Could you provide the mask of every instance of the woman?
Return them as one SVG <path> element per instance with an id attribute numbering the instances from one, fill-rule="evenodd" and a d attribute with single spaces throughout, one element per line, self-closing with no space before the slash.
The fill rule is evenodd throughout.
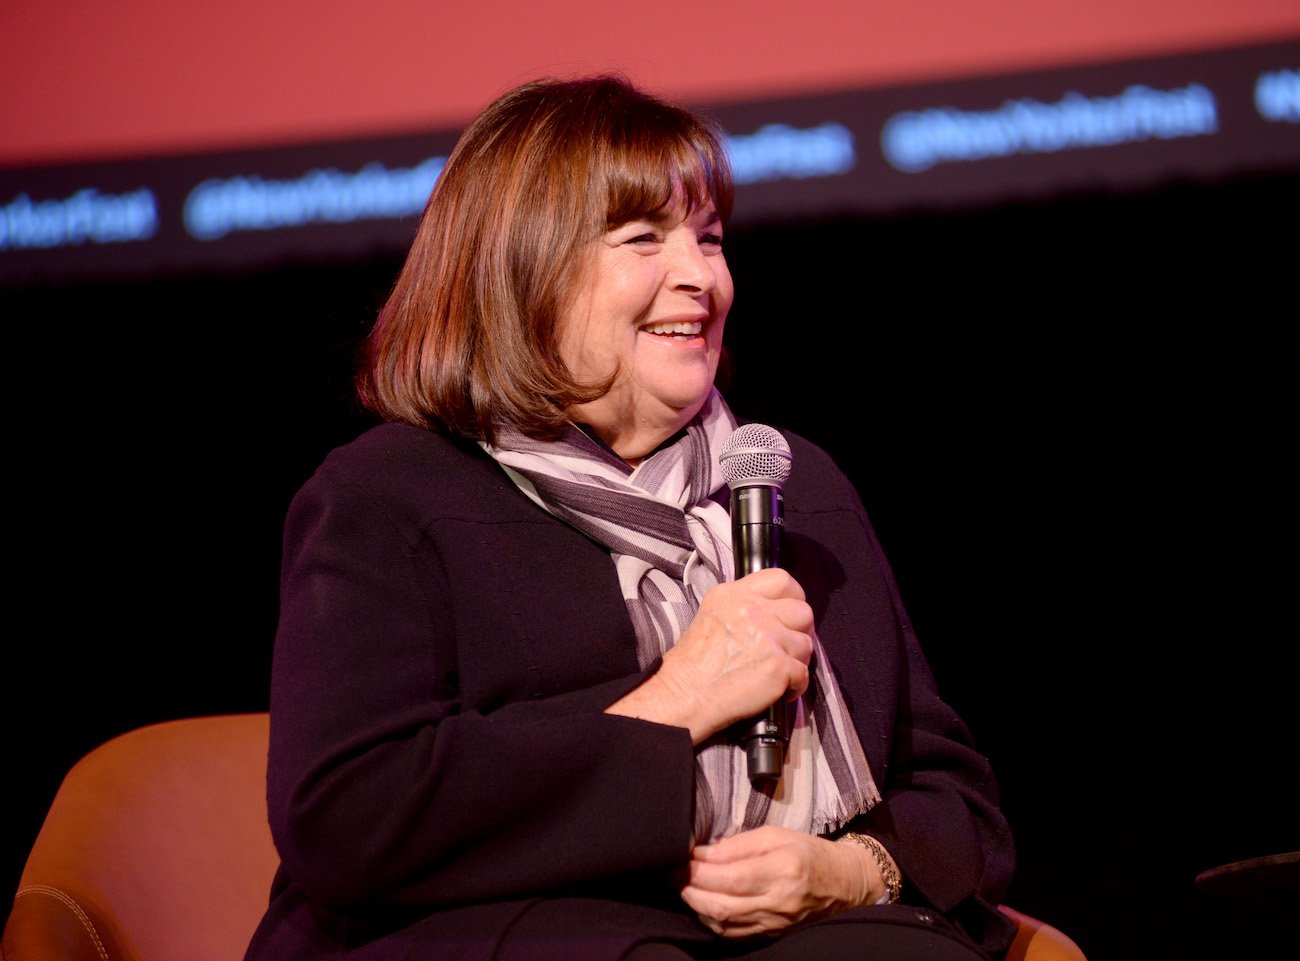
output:
<path id="1" fill-rule="evenodd" d="M 695 958 L 989 958 L 1004 952 L 1013 928 L 994 907 L 1009 881 L 1013 851 L 989 768 L 936 690 L 856 492 L 824 453 L 792 434 L 781 565 L 734 579 L 721 452 L 738 423 L 714 385 L 733 288 L 721 246 L 733 192 L 721 136 L 711 125 L 611 77 L 527 83 L 493 102 L 462 136 L 432 194 L 408 258 L 368 340 L 358 394 L 385 422 L 331 453 L 293 500 L 286 522 L 281 611 L 273 664 L 268 790 L 272 830 L 283 861 L 247 961 L 333 958 L 648 961 Z M 777 702 L 793 720 L 782 777 L 773 788 L 749 784 L 733 727 Z"/>

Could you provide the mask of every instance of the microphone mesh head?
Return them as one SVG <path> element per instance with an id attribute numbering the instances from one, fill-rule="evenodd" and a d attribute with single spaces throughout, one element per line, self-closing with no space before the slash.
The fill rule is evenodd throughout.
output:
<path id="1" fill-rule="evenodd" d="M 790 476 L 792 458 L 788 444 L 782 435 L 773 428 L 759 424 L 745 424 L 737 428 L 728 438 L 720 455 L 720 462 L 724 477 L 730 487 L 760 485 L 782 488 Z"/>

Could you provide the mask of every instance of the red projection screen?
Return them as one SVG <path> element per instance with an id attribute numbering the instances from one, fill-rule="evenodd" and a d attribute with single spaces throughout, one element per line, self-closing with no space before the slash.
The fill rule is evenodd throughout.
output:
<path id="1" fill-rule="evenodd" d="M 88 0 L 72 4 L 9 0 L 0 17 L 0 281 L 251 264 L 270 258 L 336 256 L 402 247 L 461 125 L 498 92 L 531 76 L 616 69 L 658 93 L 712 112 L 731 136 L 740 222 L 1008 201 L 1103 184 L 1139 188 L 1169 180 L 1300 169 L 1300 5 L 1293 0 L 1102 0 L 1080 7 L 1016 0 L 923 0 L 889 8 L 832 0 L 796 5 L 765 0 L 707 5 L 675 0 L 635 8 L 598 2 L 437 4 L 392 0 L 363 4 L 304 2 Z"/>

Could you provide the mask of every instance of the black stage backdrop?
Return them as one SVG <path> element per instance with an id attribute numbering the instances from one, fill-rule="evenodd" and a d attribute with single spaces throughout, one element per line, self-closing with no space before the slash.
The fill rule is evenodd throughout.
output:
<path id="1" fill-rule="evenodd" d="M 941 686 L 995 765 L 1020 848 L 1020 870 L 1007 901 L 1068 931 L 1094 959 L 1278 956 L 1297 934 L 1294 921 L 1254 905 L 1213 898 L 1193 885 L 1198 872 L 1223 863 L 1300 848 L 1294 607 L 1296 353 L 1289 336 L 1296 319 L 1295 215 L 1300 209 L 1300 174 L 1290 173 L 1124 194 L 1102 191 L 1028 205 L 750 226 L 727 239 L 739 293 L 729 326 L 732 404 L 744 415 L 799 431 L 829 449 L 853 478 L 876 525 Z M 0 291 L 9 337 L 12 614 L 3 695 L 7 809 L 0 869 L 5 904 L 65 768 L 97 743 L 136 726 L 187 715 L 264 710 L 276 613 L 280 526 L 289 497 L 327 451 L 367 424 L 349 399 L 350 353 L 392 283 L 400 258 L 383 251 L 368 259 L 114 283 L 48 285 Z"/>

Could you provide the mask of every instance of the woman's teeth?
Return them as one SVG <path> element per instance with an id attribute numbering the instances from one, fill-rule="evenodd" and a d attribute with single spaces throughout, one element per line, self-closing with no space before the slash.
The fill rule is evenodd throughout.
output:
<path id="1" fill-rule="evenodd" d="M 644 328 L 648 333 L 660 335 L 679 335 L 694 336 L 700 334 L 703 328 L 702 322 L 675 322 L 673 323 L 657 323 L 648 325 Z"/>

